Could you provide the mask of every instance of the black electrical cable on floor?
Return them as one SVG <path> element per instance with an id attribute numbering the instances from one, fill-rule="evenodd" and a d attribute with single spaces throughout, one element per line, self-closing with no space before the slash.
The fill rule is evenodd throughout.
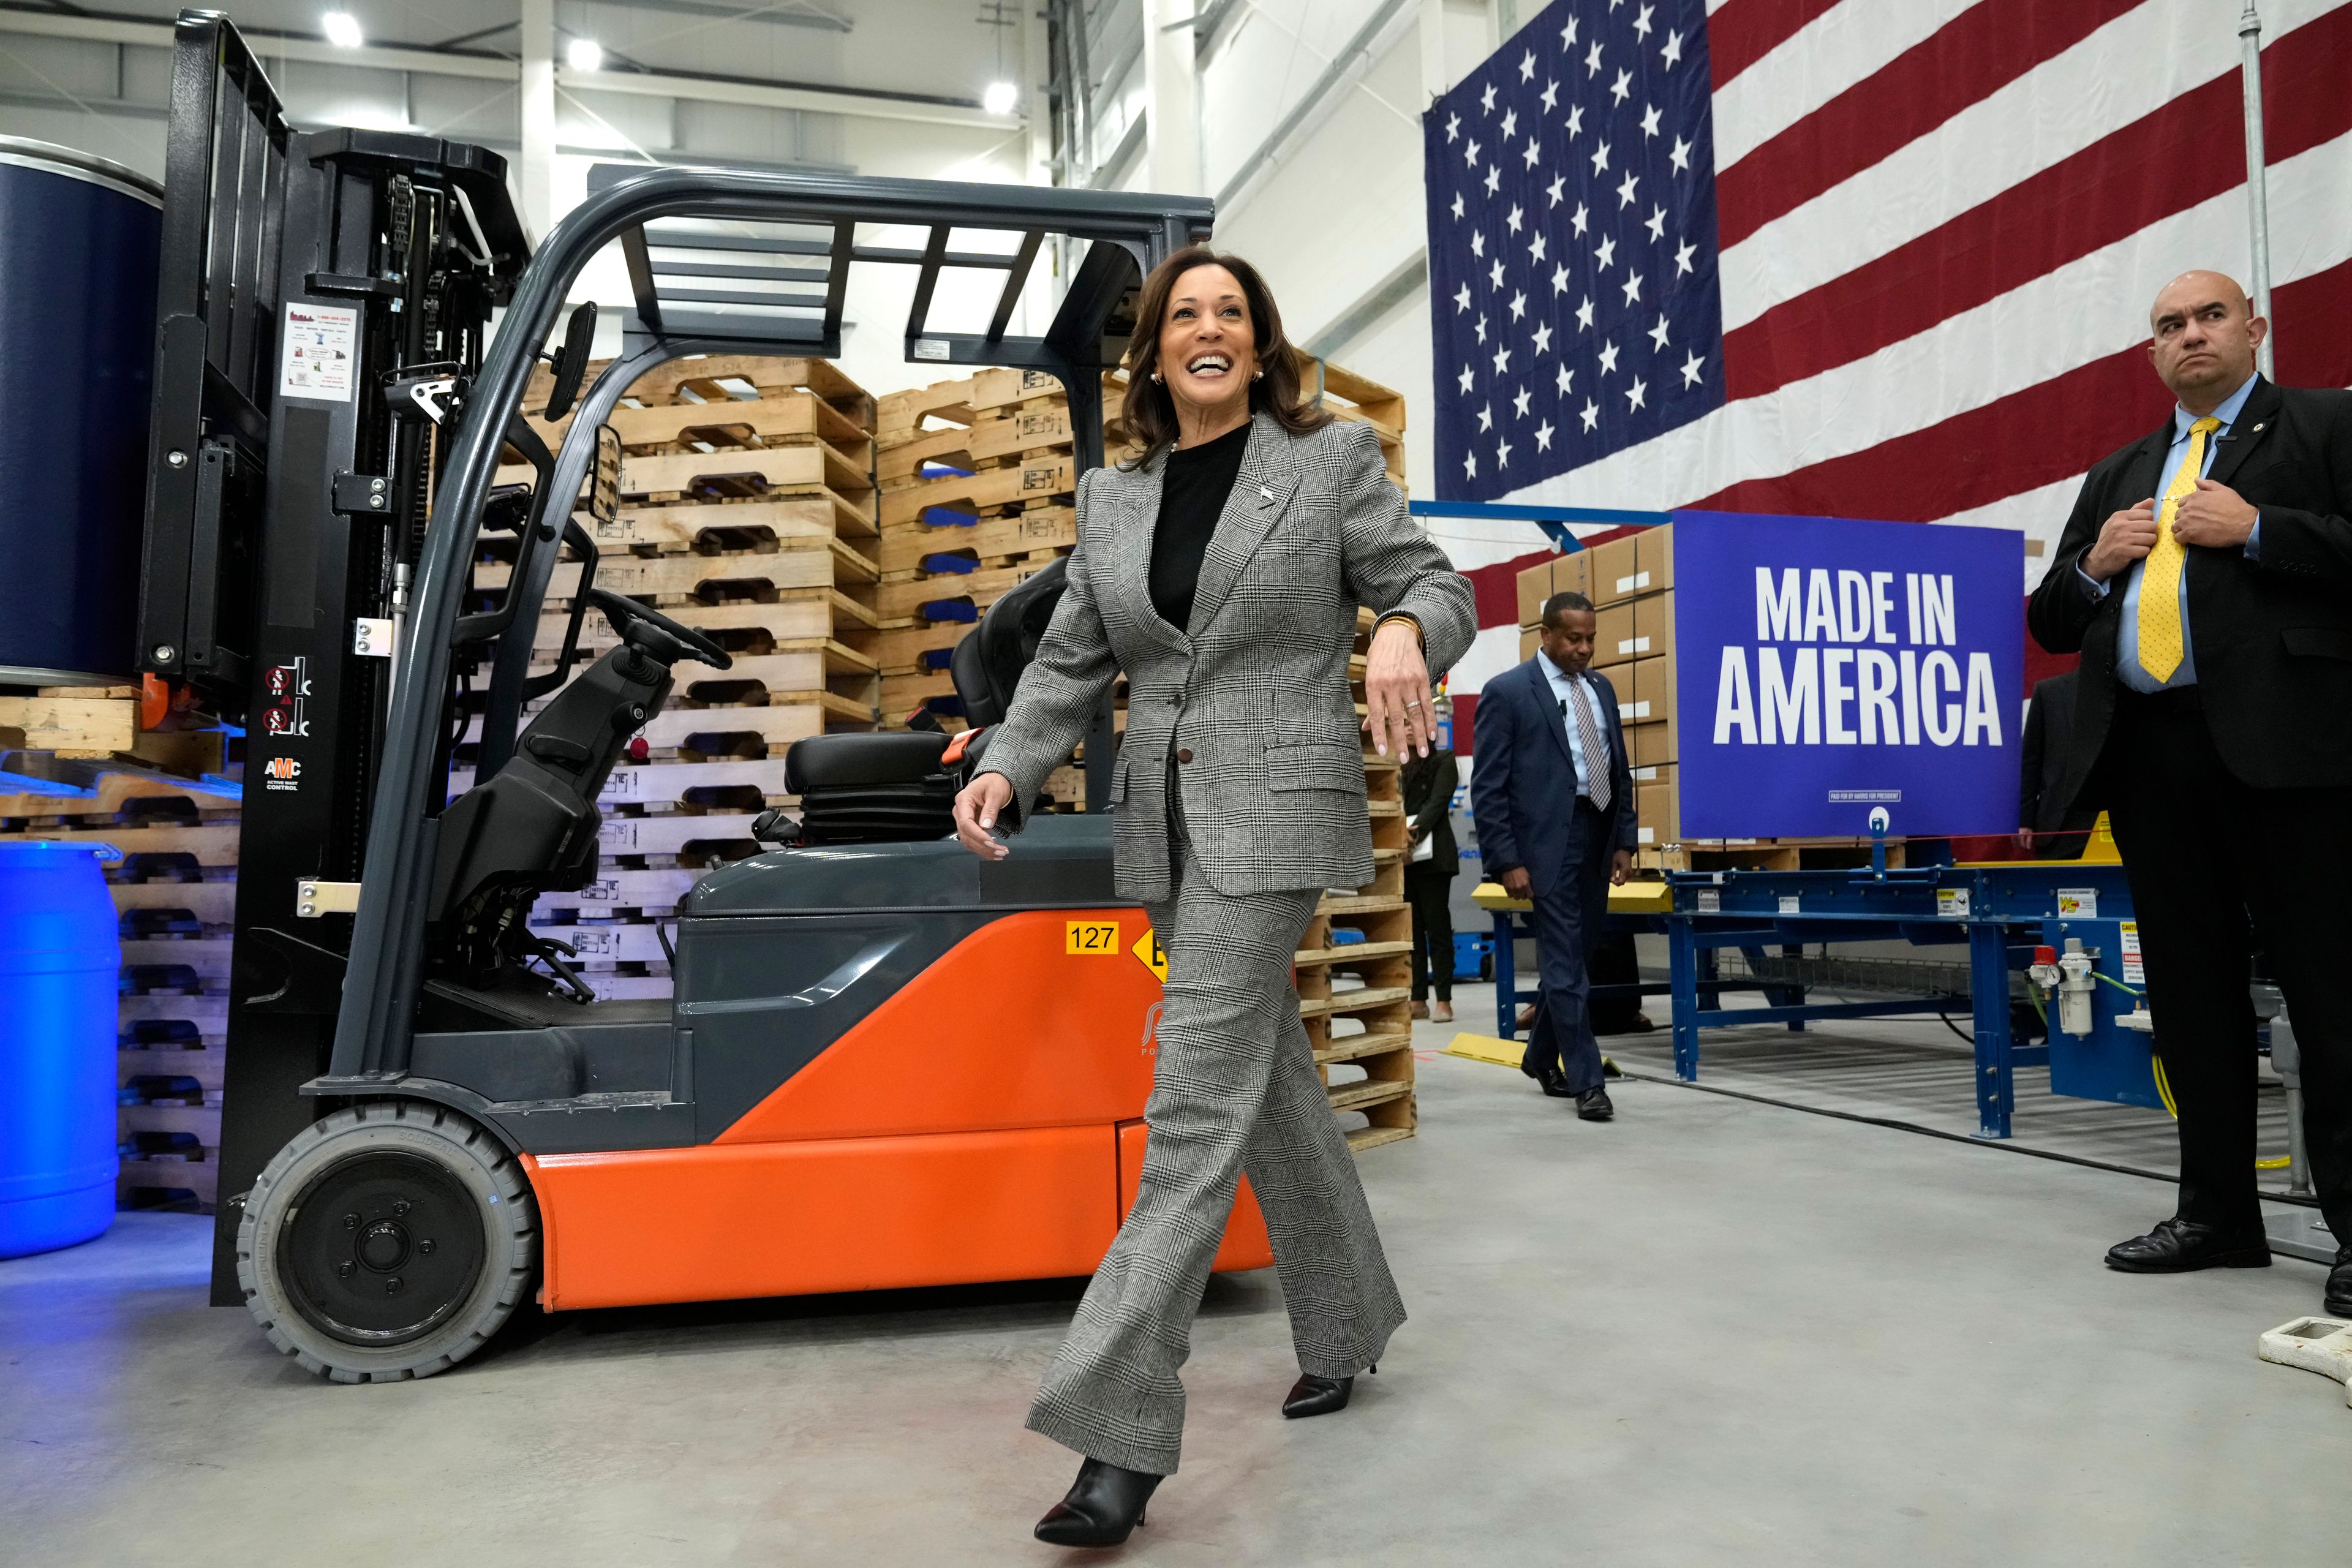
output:
<path id="1" fill-rule="evenodd" d="M 1819 1107 L 1675 1078 L 1667 1078 L 1620 1068 L 1622 1078 L 1703 1092 L 1837 1120 L 1917 1134 L 1974 1147 L 2000 1151 L 2178 1185 L 2178 1177 L 2156 1171 L 2018 1144 L 2011 1141 L 1983 1139 L 1897 1120 Z M 2262 1199 L 2316 1209 L 2316 1198 L 2264 1191 L 2257 1194 Z"/>

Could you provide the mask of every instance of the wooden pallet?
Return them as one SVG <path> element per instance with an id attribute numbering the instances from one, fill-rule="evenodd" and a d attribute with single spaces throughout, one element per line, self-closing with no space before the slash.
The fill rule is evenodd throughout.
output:
<path id="1" fill-rule="evenodd" d="M 1635 851 L 1636 866 L 1657 870 L 1698 870 L 1748 869 L 1762 870 L 1845 869 L 1869 867 L 1873 860 L 1872 841 L 1859 838 L 1784 839 L 1690 841 L 1672 845 L 1645 847 Z M 1891 839 L 1885 845 L 1886 866 L 1898 868 L 1906 865 L 1904 842 Z"/>
<path id="2" fill-rule="evenodd" d="M 109 892 L 121 924 L 118 1016 L 117 1087 L 146 1096 L 117 1107 L 118 1141 L 128 1150 L 118 1173 L 117 1196 L 122 1207 L 215 1203 L 240 804 L 234 784 L 182 779 L 124 761 L 94 765 L 60 752 L 49 757 L 19 753 L 9 759 L 16 787 L 0 794 L 0 836 L 111 844 L 126 857 L 107 868 Z"/>
<path id="3" fill-rule="evenodd" d="M 1068 505 L 1074 495 L 1076 478 L 1074 460 L 1066 457 L 1038 457 L 1015 466 L 922 480 L 882 494 L 879 518 L 885 532 L 896 526 L 921 523 L 928 510 L 937 508 L 969 516 L 1021 510 L 1033 504 Z"/>
<path id="4" fill-rule="evenodd" d="M 975 613 L 983 612 L 1006 593 L 1051 563 L 1048 559 L 961 574 L 945 574 L 878 585 L 874 594 L 874 610 L 879 625 L 886 629 L 902 629 L 935 619 L 924 606 L 942 602 L 968 604 Z"/>
<path id="5" fill-rule="evenodd" d="M 879 531 L 867 517 L 846 515 L 829 499 L 819 497 L 785 497 L 638 506 L 620 509 L 612 520 L 578 518 L 601 551 L 641 554 L 674 554 L 765 549 L 787 544 L 806 548 L 803 542 L 846 540 L 861 553 L 871 557 Z"/>
<path id="6" fill-rule="evenodd" d="M 928 526 L 919 522 L 896 526 L 883 532 L 874 556 L 877 570 L 887 580 L 899 574 L 925 572 L 925 560 L 948 553 L 977 562 L 1044 551 L 1066 552 L 1076 543 L 1076 515 L 1073 507 L 1049 506 L 983 519 L 968 525 Z"/>
<path id="7" fill-rule="evenodd" d="M 885 448 L 918 438 L 933 417 L 955 426 L 970 426 L 976 416 L 971 405 L 974 378 L 965 377 L 886 395 L 878 399 L 875 433 L 879 446 Z"/>
<path id="8" fill-rule="evenodd" d="M 824 403 L 851 425 L 869 432 L 875 427 L 875 399 L 826 360 L 802 356 L 709 355 L 670 361 L 642 374 L 624 394 L 625 404 L 650 406 L 743 400 L 747 393 L 765 400 L 806 392 Z M 543 408 L 553 388 L 551 370 L 535 369 L 523 398 L 525 409 Z M 610 366 L 610 360 L 591 360 L 583 385 L 591 385 Z M 551 426 L 558 432 L 568 427 L 568 419 Z"/>
<path id="9" fill-rule="evenodd" d="M 933 465 L 970 470 L 1020 465 L 1024 459 L 1069 452 L 1073 446 L 1073 431 L 1066 401 L 1040 401 L 964 425 L 910 434 L 902 439 L 882 443 L 877 453 L 876 477 L 886 492 L 922 481 L 926 467 Z"/>
<path id="10" fill-rule="evenodd" d="M 1373 881 L 1351 893 L 1326 893 L 1294 959 L 1303 1023 L 1336 1114 L 1360 1113 L 1367 1121 L 1346 1134 L 1356 1152 L 1412 1136 L 1417 1124 L 1410 1007 L 1411 914 L 1402 894 L 1405 829 L 1399 764 L 1369 752 L 1365 758 L 1368 803 L 1376 868 Z"/>
<path id="11" fill-rule="evenodd" d="M 13 744 L 72 759 L 99 759 L 131 750 L 138 737 L 140 704 L 135 688 L 38 688 L 34 697 L 0 696 L 0 730 L 18 731 L 22 737 Z"/>
<path id="12" fill-rule="evenodd" d="M 610 556 L 599 561 L 593 578 L 595 587 L 628 597 L 677 601 L 744 596 L 743 584 L 754 591 L 829 587 L 861 601 L 881 574 L 873 561 L 843 541 L 795 536 L 776 548 L 689 553 Z M 550 574 L 544 607 L 566 610 L 580 589 L 583 563 L 560 560 Z M 513 574 L 510 563 L 493 560 L 474 567 L 474 586 L 485 592 L 503 593 Z"/>

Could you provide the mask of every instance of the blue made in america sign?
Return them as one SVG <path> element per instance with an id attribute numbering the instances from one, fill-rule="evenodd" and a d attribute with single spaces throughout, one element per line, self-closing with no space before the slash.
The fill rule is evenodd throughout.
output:
<path id="1" fill-rule="evenodd" d="M 2013 531 L 1817 518 L 1683 512 L 1675 515 L 1677 775 L 1680 829 L 1685 838 L 1868 836 L 1879 812 L 1890 837 L 2006 834 L 2018 827 L 2023 631 L 2023 535 Z"/>

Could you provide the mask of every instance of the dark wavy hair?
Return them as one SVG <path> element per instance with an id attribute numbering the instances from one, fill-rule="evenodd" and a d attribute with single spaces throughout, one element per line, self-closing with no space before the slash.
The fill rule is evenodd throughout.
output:
<path id="1" fill-rule="evenodd" d="M 1141 464 L 1173 444 L 1180 434 L 1173 396 L 1163 384 L 1151 379 L 1159 365 L 1159 339 L 1178 279 L 1194 268 L 1213 265 L 1226 268 L 1239 283 L 1250 314 L 1255 357 L 1265 375 L 1251 384 L 1248 395 L 1251 412 L 1267 411 L 1292 435 L 1304 435 L 1331 422 L 1332 416 L 1303 396 L 1296 352 L 1285 335 L 1276 303 L 1260 273 L 1244 259 L 1196 244 L 1175 252 L 1155 268 L 1142 284 L 1133 334 L 1124 362 L 1129 375 L 1121 417 L 1132 445 L 1126 467 Z"/>

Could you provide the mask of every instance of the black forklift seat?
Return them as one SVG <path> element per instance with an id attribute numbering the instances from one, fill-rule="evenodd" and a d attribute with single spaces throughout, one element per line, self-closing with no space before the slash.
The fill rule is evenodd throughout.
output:
<path id="1" fill-rule="evenodd" d="M 975 731 L 1003 721 L 1021 676 L 1032 662 L 1066 585 L 1066 561 L 1057 560 L 1013 587 L 991 605 L 973 631 L 960 640 L 950 655 L 950 672 L 969 723 Z"/>
<path id="2" fill-rule="evenodd" d="M 786 789 L 802 797 L 804 842 L 819 844 L 931 838 L 951 833 L 954 780 L 943 760 L 952 738 L 939 731 L 866 734 L 829 734 L 794 742 L 786 755 Z M 1066 563 L 1057 560 L 1000 597 L 953 648 L 950 672 L 974 731 L 1001 721 L 1066 587 Z"/>

